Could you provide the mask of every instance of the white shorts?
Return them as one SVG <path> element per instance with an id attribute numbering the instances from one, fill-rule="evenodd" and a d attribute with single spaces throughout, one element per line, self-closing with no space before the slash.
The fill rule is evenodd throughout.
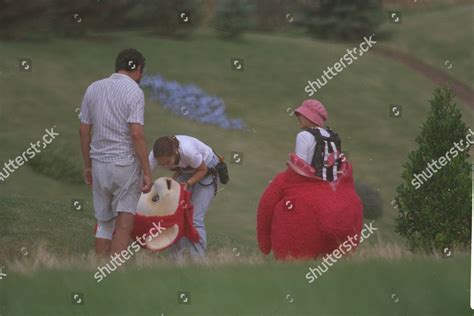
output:
<path id="1" fill-rule="evenodd" d="M 103 163 L 92 159 L 92 174 L 93 182 L 92 186 L 93 196 L 93 203 L 95 211 L 95 216 L 98 221 L 108 221 L 116 217 L 119 212 L 123 212 L 135 214 L 138 201 L 141 193 L 140 188 L 142 180 L 142 173 L 138 161 L 126 166 L 115 165 L 114 163 Z"/>

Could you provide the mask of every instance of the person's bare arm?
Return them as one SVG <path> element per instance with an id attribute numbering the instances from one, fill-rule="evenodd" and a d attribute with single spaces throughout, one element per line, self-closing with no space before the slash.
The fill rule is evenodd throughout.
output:
<path id="1" fill-rule="evenodd" d="M 136 123 L 130 123 L 130 128 L 133 145 L 143 173 L 144 178 L 142 188 L 141 187 L 142 192 L 147 193 L 150 191 L 152 185 L 151 178 L 151 171 L 149 163 L 144 132 L 143 125 Z"/>
<path id="2" fill-rule="evenodd" d="M 83 174 L 86 185 L 92 185 L 92 168 L 90 154 L 91 133 L 92 125 L 83 123 L 82 123 L 81 122 L 79 130 L 81 147 L 83 162 Z"/>
<path id="3" fill-rule="evenodd" d="M 193 185 L 197 183 L 203 179 L 206 175 L 208 171 L 208 169 L 204 161 L 203 161 L 199 167 L 197 168 L 195 172 L 189 180 L 187 180 L 187 182 L 189 185 Z"/>

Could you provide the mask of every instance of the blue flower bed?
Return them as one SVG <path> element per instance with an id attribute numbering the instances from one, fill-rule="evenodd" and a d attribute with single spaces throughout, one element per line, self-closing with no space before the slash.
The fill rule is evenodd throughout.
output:
<path id="1" fill-rule="evenodd" d="M 211 96 L 194 84 L 181 84 L 175 81 L 167 81 L 161 75 L 144 76 L 141 81 L 142 87 L 151 89 L 151 99 L 160 102 L 166 108 L 178 115 L 206 124 L 210 124 L 217 125 L 225 129 L 245 129 L 245 123 L 240 119 L 232 119 L 227 117 L 225 111 L 225 105 L 222 99 L 216 96 Z"/>

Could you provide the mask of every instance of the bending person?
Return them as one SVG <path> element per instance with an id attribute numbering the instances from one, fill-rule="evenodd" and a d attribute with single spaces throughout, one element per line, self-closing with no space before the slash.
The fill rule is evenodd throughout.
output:
<path id="1" fill-rule="evenodd" d="M 154 144 L 153 149 L 149 156 L 150 165 L 152 170 L 159 166 L 174 171 L 173 177 L 179 182 L 185 185 L 185 189 L 190 190 L 192 194 L 191 200 L 194 207 L 193 225 L 199 233 L 200 238 L 199 242 L 195 244 L 190 242 L 185 236 L 169 249 L 175 257 L 180 258 L 184 250 L 187 248 L 192 256 L 205 256 L 205 252 L 207 245 L 207 240 L 204 219 L 210 204 L 217 193 L 218 179 L 215 168 L 219 161 L 219 159 L 210 146 L 193 137 L 182 135 L 168 136 L 158 138 Z"/>

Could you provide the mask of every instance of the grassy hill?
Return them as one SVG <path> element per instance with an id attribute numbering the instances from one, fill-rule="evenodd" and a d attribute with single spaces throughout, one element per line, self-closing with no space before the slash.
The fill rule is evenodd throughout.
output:
<path id="1" fill-rule="evenodd" d="M 62 160 L 57 162 L 78 171 L 81 167 L 77 112 L 86 88 L 91 82 L 111 75 L 117 51 L 127 47 L 136 47 L 147 57 L 147 74 L 162 74 L 168 80 L 194 84 L 225 101 L 229 116 L 243 119 L 249 128 L 244 131 L 228 131 L 190 121 L 172 114 L 156 102 L 146 99 L 145 126 L 149 147 L 158 136 L 169 134 L 189 134 L 200 138 L 228 157 L 232 151 L 244 152 L 243 165 L 229 164 L 231 181 L 218 195 L 208 213 L 206 222 L 212 260 L 236 261 L 234 247 L 246 261 L 241 265 L 228 263 L 179 267 L 157 261 L 143 269 L 139 260 L 98 287 L 92 277 L 94 262 L 87 259 L 93 243 L 91 193 L 85 185 L 65 183 L 34 171 L 29 165 L 23 166 L 0 184 L 0 266 L 5 263 L 10 273 L 0 284 L 0 309 L 1 315 L 86 315 L 99 312 L 104 315 L 130 315 L 136 306 L 143 306 L 143 315 L 271 315 L 369 315 L 463 315 L 467 310 L 467 280 L 469 261 L 465 253 L 446 260 L 435 257 L 413 256 L 404 250 L 404 242 L 393 231 L 396 212 L 390 205 L 405 161 L 429 108 L 429 100 L 435 84 L 394 61 L 368 53 L 332 80 L 315 96 L 325 104 L 329 113 L 329 125 L 340 133 L 344 149 L 354 166 L 355 177 L 381 192 L 384 202 L 384 216 L 375 222 L 380 232 L 353 258 L 347 258 L 314 285 L 307 285 L 304 271 L 318 262 L 278 264 L 258 253 L 255 239 L 256 209 L 261 194 L 275 173 L 284 168 L 287 154 L 293 150 L 297 129 L 296 119 L 287 112 L 307 97 L 304 88 L 308 81 L 317 79 L 326 67 L 340 59 L 353 44 L 321 42 L 300 36 L 249 34 L 239 42 L 221 41 L 208 31 L 197 32 L 189 41 L 158 38 L 139 31 L 102 34 L 79 40 L 55 39 L 45 43 L 0 43 L 0 147 L 0 162 L 13 159 L 44 134 L 45 129 L 55 126 L 60 135 L 44 152 L 62 152 Z M 472 24 L 473 5 L 440 10 L 414 12 L 403 17 L 403 24 L 387 26 L 394 34 L 376 44 L 400 48 L 440 69 L 448 58 L 454 66 L 448 71 L 462 82 L 473 83 L 472 43 L 467 33 L 456 30 Z M 188 289 L 193 295 L 191 306 L 176 305 L 176 291 Z M 86 292 L 86 306 L 71 306 L 70 293 L 76 290 Z M 18 72 L 18 58 L 30 58 L 33 63 L 33 72 Z M 241 72 L 231 70 L 231 58 L 244 58 L 245 70 Z M 465 123 L 472 125 L 474 112 L 459 102 Z M 389 117 L 390 104 L 403 105 L 402 118 Z M 85 200 L 85 209 L 79 212 L 71 210 L 72 199 Z M 64 259 L 73 264 L 68 270 L 57 267 Z M 288 292 L 295 298 L 294 304 L 285 299 Z M 397 304 L 391 296 L 395 293 L 401 299 Z M 129 301 L 123 301 L 124 293 L 128 293 Z M 48 250 L 42 254 L 40 244 Z"/>
<path id="2" fill-rule="evenodd" d="M 254 231 L 255 211 L 261 192 L 275 173 L 283 168 L 288 152 L 293 151 L 295 135 L 298 131 L 295 118 L 288 115 L 287 109 L 296 106 L 306 97 L 304 90 L 307 80 L 313 80 L 321 74 L 323 69 L 344 54 L 347 45 L 323 43 L 307 39 L 260 35 L 248 35 L 246 41 L 238 43 L 220 41 L 208 34 L 199 34 L 190 41 L 178 41 L 144 36 L 139 33 L 118 33 L 107 37 L 108 41 L 76 40 L 57 40 L 42 44 L 2 44 L 2 53 L 10 69 L 17 67 L 17 56 L 27 54 L 33 61 L 33 73 L 19 72 L 0 82 L 7 93 L 3 94 L 0 143 L 3 149 L 0 158 L 5 161 L 21 153 L 29 144 L 42 136 L 45 128 L 55 126 L 60 136 L 47 150 L 66 147 L 67 158 L 79 169 L 81 165 L 77 132 L 78 120 L 75 109 L 79 107 L 85 89 L 89 83 L 110 74 L 116 52 L 126 46 L 136 47 L 143 51 L 148 61 L 147 73 L 158 73 L 183 83 L 195 83 L 209 93 L 220 96 L 226 103 L 230 116 L 243 118 L 252 131 L 225 131 L 217 127 L 199 124 L 174 115 L 162 109 L 159 104 L 148 100 L 146 110 L 146 134 L 150 145 L 160 135 L 179 133 L 194 135 L 202 139 L 228 157 L 231 151 L 244 152 L 244 165 L 230 165 L 232 181 L 218 197 L 208 217 L 209 230 L 225 231 L 238 237 L 247 236 Z M 343 146 L 354 164 L 356 178 L 380 190 L 385 200 L 386 216 L 383 223 L 389 225 L 393 216 L 389 206 L 405 159 L 429 106 L 428 101 L 435 86 L 409 69 L 375 55 L 367 54 L 325 86 L 318 96 L 328 108 L 330 125 L 342 135 Z M 88 188 L 82 185 L 68 185 L 35 173 L 27 166 L 15 172 L 2 186 L 2 195 L 19 194 L 40 199 L 69 201 L 73 198 L 90 199 Z M 390 103 L 404 105 L 403 118 L 395 119 L 388 116 Z M 245 60 L 245 72 L 231 71 L 230 59 L 237 56 Z M 464 115 L 466 121 L 472 121 L 472 112 L 465 110 Z"/>
<path id="3" fill-rule="evenodd" d="M 387 24 L 384 30 L 393 34 L 389 41 L 386 45 L 414 55 L 425 62 L 434 67 L 445 71 L 452 76 L 468 85 L 474 90 L 474 66 L 472 62 L 474 58 L 474 52 L 471 47 L 474 47 L 474 39 L 472 35 L 474 31 L 474 5 L 465 6 L 445 7 L 433 9 L 425 8 L 415 11 L 402 11 L 402 24 Z M 450 63 L 445 64 L 448 60 Z"/>

